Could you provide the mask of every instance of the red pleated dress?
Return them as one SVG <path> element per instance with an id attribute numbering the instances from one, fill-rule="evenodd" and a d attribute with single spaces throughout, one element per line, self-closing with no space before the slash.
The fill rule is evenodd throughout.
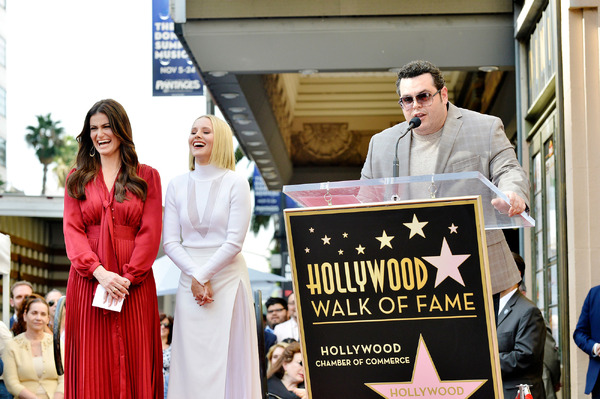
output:
<path id="1" fill-rule="evenodd" d="M 159 173 L 147 165 L 139 165 L 137 174 L 149 184 L 145 203 L 128 191 L 128 199 L 120 203 L 114 200 L 114 187 L 109 193 L 101 173 L 86 185 L 86 199 L 81 201 L 64 194 L 64 232 L 67 255 L 71 262 L 66 298 L 65 359 L 65 398 L 113 399 L 136 398 L 163 398 L 162 353 L 155 281 L 151 269 L 159 248 L 162 224 L 162 194 Z M 92 272 L 100 265 L 130 280 L 131 284 L 120 313 L 92 307 L 92 300 L 98 283 Z"/>

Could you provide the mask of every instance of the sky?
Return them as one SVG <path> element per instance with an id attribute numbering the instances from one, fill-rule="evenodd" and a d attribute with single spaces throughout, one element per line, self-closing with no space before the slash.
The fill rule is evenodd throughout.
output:
<path id="1" fill-rule="evenodd" d="M 7 184 L 23 191 L 28 195 L 40 195 L 42 183 L 42 168 L 32 148 L 28 147 L 24 138 L 27 126 L 37 124 L 36 116 L 51 113 L 53 120 L 58 120 L 66 133 L 75 137 L 81 132 L 86 113 L 96 101 L 107 98 L 115 99 L 123 105 L 131 121 L 134 141 L 140 162 L 150 165 L 160 172 L 164 197 L 169 180 L 187 171 L 187 136 L 194 119 L 206 112 L 206 98 L 202 96 L 172 97 L 152 97 L 152 0 L 60 0 L 51 2 L 46 0 L 7 0 L 7 6 Z M 245 246 L 245 254 L 248 266 L 267 272 L 268 241 L 273 232 L 264 232 L 257 237 L 248 234 Z M 58 188 L 53 173 L 49 171 L 46 195 L 62 195 L 64 190 Z M 250 175 L 253 167 L 247 163 L 238 168 L 240 173 Z"/>

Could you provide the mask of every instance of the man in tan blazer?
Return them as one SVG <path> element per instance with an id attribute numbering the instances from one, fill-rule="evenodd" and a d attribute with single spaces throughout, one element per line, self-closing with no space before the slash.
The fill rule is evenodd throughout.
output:
<path id="1" fill-rule="evenodd" d="M 361 173 L 361 179 L 392 177 L 397 141 L 398 176 L 411 176 L 472 171 L 480 172 L 509 197 L 511 205 L 507 215 L 514 216 L 528 209 L 529 185 L 527 175 L 518 162 L 514 149 L 506 137 L 502 123 L 499 118 L 456 107 L 448 101 L 448 91 L 440 70 L 427 61 L 414 61 L 401 68 L 396 85 L 406 122 L 418 116 L 421 125 L 402 137 L 409 127 L 407 122 L 400 123 L 373 136 L 370 143 L 367 157 Z M 486 232 L 492 289 L 496 309 L 498 305 L 499 293 L 519 282 L 521 278 L 503 234 L 499 229 Z"/>

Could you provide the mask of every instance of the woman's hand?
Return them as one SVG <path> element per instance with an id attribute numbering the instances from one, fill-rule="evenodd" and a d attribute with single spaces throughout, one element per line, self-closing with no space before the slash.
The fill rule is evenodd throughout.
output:
<path id="1" fill-rule="evenodd" d="M 203 299 L 205 300 L 205 303 L 211 303 L 214 301 L 213 297 L 214 293 L 210 281 L 207 281 L 205 285 L 204 286 L 205 290 L 205 294 Z"/>
<path id="2" fill-rule="evenodd" d="M 192 293 L 197 303 L 201 306 L 205 304 L 211 303 L 214 301 L 212 297 L 213 297 L 213 292 L 212 287 L 209 280 L 203 285 L 198 282 L 195 278 L 192 278 L 192 285 L 191 287 Z"/>
<path id="3" fill-rule="evenodd" d="M 93 275 L 106 290 L 104 301 L 105 302 L 109 299 L 109 306 L 122 300 L 129 294 L 128 289 L 132 283 L 127 279 L 113 272 L 107 270 L 101 265 L 95 269 Z"/>
<path id="4" fill-rule="evenodd" d="M 20 392 L 19 393 L 18 398 L 21 399 L 36 399 L 38 398 L 37 395 L 30 391 L 26 388 L 25 388 Z"/>

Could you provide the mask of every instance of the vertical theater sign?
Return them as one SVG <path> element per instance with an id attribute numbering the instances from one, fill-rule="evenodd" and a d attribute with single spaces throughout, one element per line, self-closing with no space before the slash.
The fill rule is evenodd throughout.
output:
<path id="1" fill-rule="evenodd" d="M 154 96 L 194 96 L 203 95 L 203 85 L 195 66 L 175 33 L 175 25 L 170 15 L 169 0 L 152 0 L 152 17 L 153 87 L 152 92 Z"/>

